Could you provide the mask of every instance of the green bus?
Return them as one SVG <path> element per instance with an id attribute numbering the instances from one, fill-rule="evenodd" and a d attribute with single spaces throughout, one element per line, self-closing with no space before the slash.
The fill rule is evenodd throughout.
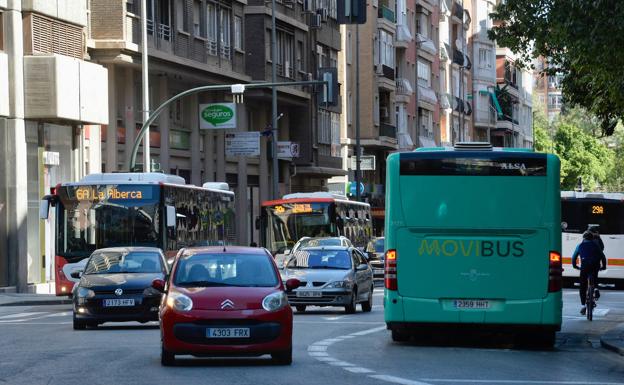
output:
<path id="1" fill-rule="evenodd" d="M 461 143 L 452 148 L 429 148 L 391 154 L 387 160 L 385 238 L 386 251 L 384 309 L 385 321 L 394 341 L 405 341 L 412 335 L 430 328 L 482 328 L 486 330 L 512 331 L 524 339 L 552 347 L 562 319 L 560 193 L 559 184 L 560 162 L 556 156 L 518 149 L 495 149 L 485 143 Z"/>

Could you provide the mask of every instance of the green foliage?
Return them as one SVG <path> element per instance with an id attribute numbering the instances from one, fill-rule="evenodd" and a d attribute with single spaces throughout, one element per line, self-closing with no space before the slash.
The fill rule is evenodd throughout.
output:
<path id="1" fill-rule="evenodd" d="M 624 76 L 622 76 L 622 67 L 624 63 L 624 50 L 618 49 L 624 45 L 624 0 L 508 0 L 497 5 L 492 17 L 503 22 L 489 31 L 489 36 L 501 46 L 508 47 L 519 55 L 518 64 L 530 65 L 532 59 L 540 56 L 548 58 L 548 68 L 545 72 L 552 75 L 559 73 L 564 75 L 562 86 L 566 104 L 573 106 L 582 106 L 598 118 L 602 135 L 613 135 L 616 122 L 624 117 Z"/>

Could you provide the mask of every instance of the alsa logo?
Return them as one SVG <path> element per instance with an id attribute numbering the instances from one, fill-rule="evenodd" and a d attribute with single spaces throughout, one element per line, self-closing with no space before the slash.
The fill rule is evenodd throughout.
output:
<path id="1" fill-rule="evenodd" d="M 525 171 L 526 169 L 526 165 L 523 163 L 500 163 L 500 165 L 501 169 L 506 170 L 521 170 Z"/>
<path id="2" fill-rule="evenodd" d="M 419 256 L 425 255 L 436 256 L 475 256 L 490 257 L 494 256 L 505 257 L 511 256 L 516 257 L 523 257 L 525 252 L 524 249 L 524 243 L 521 241 L 496 241 L 474 240 L 422 240 L 418 249 Z"/>

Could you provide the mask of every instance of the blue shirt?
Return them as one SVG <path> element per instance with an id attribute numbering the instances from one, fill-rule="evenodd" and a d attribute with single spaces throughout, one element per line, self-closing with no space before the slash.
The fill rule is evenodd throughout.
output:
<path id="1" fill-rule="evenodd" d="M 581 261 L 581 268 L 584 270 L 598 270 L 601 265 L 606 268 L 606 257 L 598 245 L 592 240 L 583 240 L 577 247 L 572 257 L 572 264 L 575 268 L 577 265 L 577 258 L 580 257 Z"/>

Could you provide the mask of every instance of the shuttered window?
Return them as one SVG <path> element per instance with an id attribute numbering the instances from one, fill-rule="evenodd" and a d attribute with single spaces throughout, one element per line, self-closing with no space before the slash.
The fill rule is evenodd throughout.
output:
<path id="1" fill-rule="evenodd" d="M 84 57 L 84 47 L 83 28 L 51 19 L 36 14 L 32 14 L 27 17 L 30 18 L 32 29 L 32 52 L 25 53 L 51 53 L 63 55 L 81 59 Z"/>

